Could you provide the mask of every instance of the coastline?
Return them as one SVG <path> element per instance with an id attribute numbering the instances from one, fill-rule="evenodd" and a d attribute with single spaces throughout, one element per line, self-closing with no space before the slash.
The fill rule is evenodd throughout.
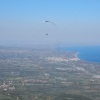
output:
<path id="1" fill-rule="evenodd" d="M 61 47 L 57 50 L 62 50 L 72 52 L 74 52 L 73 58 L 77 59 L 75 60 L 80 60 L 88 62 L 93 62 L 100 63 L 100 46 L 80 46 L 76 47 Z M 79 54 L 79 55 L 78 56 L 78 54 Z"/>
<path id="2" fill-rule="evenodd" d="M 76 56 L 80 53 L 78 51 L 75 55 L 75 59 L 76 57 L 79 61 L 80 59 Z"/>

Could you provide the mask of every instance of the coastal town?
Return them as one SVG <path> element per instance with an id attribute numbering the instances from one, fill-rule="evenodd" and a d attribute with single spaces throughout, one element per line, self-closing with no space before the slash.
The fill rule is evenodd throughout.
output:
<path id="1" fill-rule="evenodd" d="M 14 48 L 0 48 L 0 92 L 6 94 L 7 94 L 10 96 L 14 95 L 16 99 L 17 98 L 21 98 L 21 100 L 25 100 L 29 97 L 27 96 L 30 95 L 30 99 L 28 100 L 32 100 L 32 99 L 36 100 L 36 96 L 37 97 L 39 98 L 40 94 L 50 93 L 58 93 L 59 90 L 59 92 L 74 93 L 79 95 L 85 95 L 94 99 L 96 98 L 100 98 L 100 65 L 99 63 L 87 62 L 83 61 L 78 58 L 77 57 L 78 52 L 62 51 L 54 49 L 49 49 L 51 50 L 45 49 L 36 49 Z"/>

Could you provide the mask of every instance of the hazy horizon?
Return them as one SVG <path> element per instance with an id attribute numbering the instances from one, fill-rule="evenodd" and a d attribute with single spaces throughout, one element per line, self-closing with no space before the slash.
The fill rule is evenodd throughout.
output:
<path id="1" fill-rule="evenodd" d="M 100 45 L 100 38 L 99 40 L 100 34 L 100 27 L 99 29 L 100 23 L 100 5 L 99 7 L 100 1 L 98 0 L 62 0 L 64 1 L 58 0 L 54 0 L 56 1 L 50 0 L 24 0 L 0 0 L 0 45 L 23 45 L 42 44 L 56 44 L 75 45 Z M 41 21 L 45 21 L 43 20 L 49 20 L 55 23 L 55 26 L 50 23 L 44 23 L 40 25 L 39 25 Z M 48 33 L 48 35 L 45 34 Z"/>

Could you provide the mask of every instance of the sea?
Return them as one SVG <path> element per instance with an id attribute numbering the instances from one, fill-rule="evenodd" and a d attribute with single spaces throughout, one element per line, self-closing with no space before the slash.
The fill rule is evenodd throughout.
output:
<path id="1" fill-rule="evenodd" d="M 89 62 L 95 62 L 100 63 L 100 46 L 73 46 L 71 47 L 59 47 L 56 49 L 60 50 L 69 51 L 76 52 L 79 53 L 75 56 L 81 60 Z"/>

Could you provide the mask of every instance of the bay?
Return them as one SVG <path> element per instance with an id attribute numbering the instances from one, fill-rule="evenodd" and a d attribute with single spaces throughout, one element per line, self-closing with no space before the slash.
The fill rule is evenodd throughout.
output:
<path id="1" fill-rule="evenodd" d="M 56 49 L 60 50 L 69 51 L 75 52 L 79 52 L 76 56 L 80 59 L 85 61 L 92 62 L 99 62 L 100 64 L 100 46 L 75 46 L 71 47 L 60 47 Z"/>

